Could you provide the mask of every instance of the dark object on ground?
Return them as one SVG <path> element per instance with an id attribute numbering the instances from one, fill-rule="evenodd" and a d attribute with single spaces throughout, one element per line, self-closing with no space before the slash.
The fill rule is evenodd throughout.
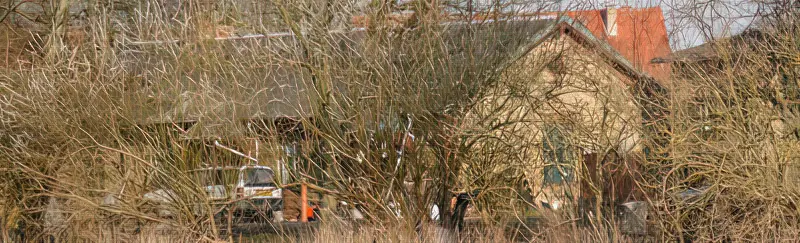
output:
<path id="1" fill-rule="evenodd" d="M 468 207 L 471 200 L 479 194 L 479 191 L 475 191 L 471 193 L 459 193 L 456 197 L 456 201 L 455 205 L 453 209 L 452 219 L 451 221 L 456 228 L 460 231 L 464 228 L 464 218 Z"/>

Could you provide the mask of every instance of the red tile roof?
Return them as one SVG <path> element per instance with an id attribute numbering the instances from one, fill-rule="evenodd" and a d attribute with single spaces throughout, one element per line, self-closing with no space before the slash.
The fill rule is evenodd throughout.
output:
<path id="1" fill-rule="evenodd" d="M 633 65 L 636 69 L 662 81 L 668 79 L 671 72 L 669 64 L 651 63 L 652 59 L 669 55 L 671 51 L 664 21 L 664 17 L 660 7 L 642 8 L 621 7 L 616 8 L 572 11 L 568 11 L 562 14 L 580 22 L 601 41 L 605 41 Z M 407 12 L 390 16 L 390 22 L 398 24 L 410 19 L 413 13 Z M 356 16 L 352 20 L 355 25 L 361 27 L 369 26 L 369 19 L 364 16 Z M 520 14 L 526 16 L 556 16 L 560 13 L 552 12 L 548 13 L 542 13 Z M 477 20 L 491 19 L 492 16 L 478 15 L 472 17 Z M 607 25 L 612 26 L 617 30 L 611 34 L 607 29 Z M 442 19 L 451 19 L 455 16 L 447 16 Z"/>
<path id="2" fill-rule="evenodd" d="M 607 9 L 578 11 L 572 11 L 565 13 L 570 17 L 581 22 L 598 38 L 607 42 L 638 69 L 660 80 L 668 79 L 671 67 L 667 64 L 649 63 L 653 58 L 666 56 L 671 53 L 667 32 L 661 7 L 643 8 L 620 7 L 611 11 Z M 613 35 L 606 30 L 606 22 L 611 22 L 610 13 L 616 9 L 616 35 Z"/>

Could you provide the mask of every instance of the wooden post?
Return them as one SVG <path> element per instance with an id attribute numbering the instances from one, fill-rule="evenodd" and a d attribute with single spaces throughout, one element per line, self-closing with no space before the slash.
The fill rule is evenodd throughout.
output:
<path id="1" fill-rule="evenodd" d="M 233 212 L 235 211 L 235 205 L 228 205 L 227 220 L 227 235 L 228 233 L 229 242 L 232 242 L 233 240 L 232 225 L 233 216 Z"/>
<path id="2" fill-rule="evenodd" d="M 300 211 L 301 222 L 308 222 L 308 217 L 307 213 L 308 207 L 308 199 L 307 186 L 304 182 L 301 185 L 301 213 Z"/>

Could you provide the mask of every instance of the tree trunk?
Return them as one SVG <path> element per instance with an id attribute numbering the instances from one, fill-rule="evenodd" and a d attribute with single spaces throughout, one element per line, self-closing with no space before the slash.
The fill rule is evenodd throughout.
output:
<path id="1" fill-rule="evenodd" d="M 455 229 L 456 222 L 453 218 L 453 212 L 450 206 L 453 196 L 452 191 L 457 181 L 456 175 L 458 174 L 458 166 L 456 166 L 454 153 L 449 151 L 447 143 L 442 143 L 446 145 L 436 149 L 437 153 L 437 157 L 440 162 L 437 172 L 439 180 L 436 184 L 436 203 L 439 208 L 439 217 L 441 226 L 447 229 Z"/>

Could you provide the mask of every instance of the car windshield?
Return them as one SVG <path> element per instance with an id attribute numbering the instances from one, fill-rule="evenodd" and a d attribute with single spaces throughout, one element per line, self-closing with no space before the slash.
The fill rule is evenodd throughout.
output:
<path id="1" fill-rule="evenodd" d="M 245 186 L 276 186 L 273 179 L 274 175 L 273 171 L 269 169 L 257 168 L 259 169 L 245 169 Z"/>

